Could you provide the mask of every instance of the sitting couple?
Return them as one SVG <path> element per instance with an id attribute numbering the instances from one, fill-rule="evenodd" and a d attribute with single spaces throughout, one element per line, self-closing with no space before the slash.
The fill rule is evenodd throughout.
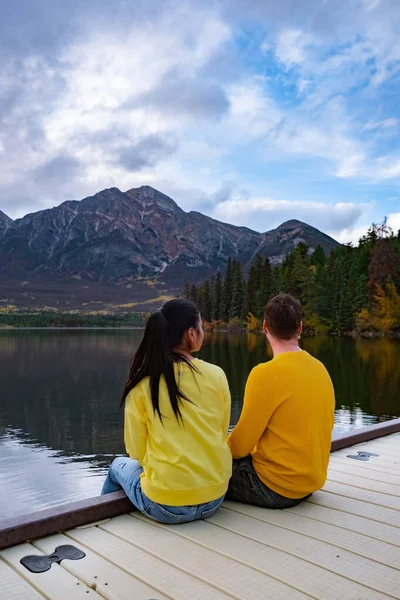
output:
<path id="1" fill-rule="evenodd" d="M 122 398 L 125 408 L 125 445 L 130 458 L 118 457 L 113 461 L 102 490 L 105 494 L 123 489 L 135 507 L 154 520 L 164 523 L 181 523 L 209 517 L 219 508 L 224 498 L 267 508 L 286 508 L 294 506 L 323 486 L 326 479 L 334 417 L 334 392 L 331 380 L 323 364 L 300 348 L 298 342 L 302 329 L 300 302 L 288 294 L 279 294 L 267 303 L 264 315 L 264 332 L 272 348 L 274 359 L 254 367 L 247 381 L 241 418 L 231 434 L 226 439 L 230 418 L 230 392 L 225 373 L 218 367 L 193 357 L 201 348 L 204 336 L 201 317 L 195 304 L 187 300 L 171 300 L 149 318 L 142 341 L 134 357 Z"/>

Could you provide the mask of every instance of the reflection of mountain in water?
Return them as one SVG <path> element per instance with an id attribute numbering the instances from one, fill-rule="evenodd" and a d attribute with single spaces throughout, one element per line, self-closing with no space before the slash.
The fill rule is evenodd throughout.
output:
<path id="1" fill-rule="evenodd" d="M 15 333 L 2 332 L 0 339 L 0 359 L 2 366 L 0 377 L 0 386 L 3 391 L 0 413 L 0 422 L 29 433 L 32 439 L 65 453 L 94 454 L 98 455 L 123 452 L 122 425 L 123 411 L 119 409 L 119 400 L 128 368 L 128 364 L 140 338 L 141 332 L 104 332 L 100 333 L 72 331 L 23 331 Z"/>
<path id="2" fill-rule="evenodd" d="M 65 456 L 75 456 L 73 460 L 90 457 L 97 465 L 103 456 L 124 452 L 123 435 L 123 410 L 119 409 L 119 398 L 128 370 L 129 361 L 140 340 L 142 331 L 50 331 L 0 331 L 0 385 L 1 393 L 0 416 L 0 441 L 7 429 L 19 430 L 14 433 L 25 445 L 32 440 Z M 328 338 L 303 339 L 303 347 L 324 362 L 332 376 L 336 388 L 338 429 L 345 429 L 400 415 L 400 403 L 398 397 L 400 369 L 400 342 L 392 340 L 361 340 Z M 236 422 L 240 414 L 245 382 L 248 374 L 253 366 L 268 359 L 265 341 L 262 336 L 221 334 L 207 335 L 201 358 L 220 365 L 227 373 L 232 393 L 232 423 Z"/>

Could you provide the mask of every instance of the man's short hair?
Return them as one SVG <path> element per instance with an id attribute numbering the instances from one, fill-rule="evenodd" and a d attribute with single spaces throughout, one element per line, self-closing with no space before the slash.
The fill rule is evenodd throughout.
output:
<path id="1" fill-rule="evenodd" d="M 300 301 L 291 295 L 286 293 L 280 293 L 269 300 L 264 309 L 264 318 L 266 322 L 267 328 L 275 338 L 283 340 L 289 340 L 293 338 L 297 335 L 300 325 L 302 317 L 302 309 Z"/>

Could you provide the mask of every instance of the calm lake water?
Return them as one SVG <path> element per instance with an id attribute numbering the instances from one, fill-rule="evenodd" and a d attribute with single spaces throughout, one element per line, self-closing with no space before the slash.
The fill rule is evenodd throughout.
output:
<path id="1" fill-rule="evenodd" d="M 129 361 L 140 340 L 142 332 L 129 330 L 22 330 L 18 331 L 0 330 L 0 519 L 99 494 L 106 469 L 115 455 L 124 453 L 123 436 L 123 411 L 119 409 L 119 398 L 127 372 Z M 400 342 L 393 340 L 360 340 L 317 337 L 302 340 L 303 348 L 317 357 L 325 364 L 333 379 L 336 392 L 336 430 L 344 431 L 400 416 Z M 232 409 L 231 424 L 235 424 L 240 414 L 244 387 L 247 376 L 253 366 L 270 358 L 263 336 L 249 335 L 207 334 L 200 357 L 221 366 L 227 374 L 232 392 Z"/>

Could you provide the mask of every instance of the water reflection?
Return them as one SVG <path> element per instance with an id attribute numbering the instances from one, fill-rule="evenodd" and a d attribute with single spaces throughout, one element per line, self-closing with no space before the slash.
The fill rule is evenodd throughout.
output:
<path id="1" fill-rule="evenodd" d="M 128 363 L 141 338 L 141 331 L 0 331 L 0 518 L 75 499 L 98 494 L 104 472 L 112 456 L 124 452 L 122 433 L 123 412 L 118 408 L 120 394 L 127 373 Z M 399 385 L 400 367 L 400 342 L 393 340 L 359 340 L 322 337 L 302 340 L 303 347 L 325 363 L 334 381 L 337 401 L 336 428 L 343 431 L 400 415 Z M 228 375 L 232 393 L 232 425 L 238 420 L 247 375 L 254 365 L 271 358 L 264 337 L 253 335 L 229 335 L 221 333 L 206 336 L 201 357 L 222 367 Z"/>

